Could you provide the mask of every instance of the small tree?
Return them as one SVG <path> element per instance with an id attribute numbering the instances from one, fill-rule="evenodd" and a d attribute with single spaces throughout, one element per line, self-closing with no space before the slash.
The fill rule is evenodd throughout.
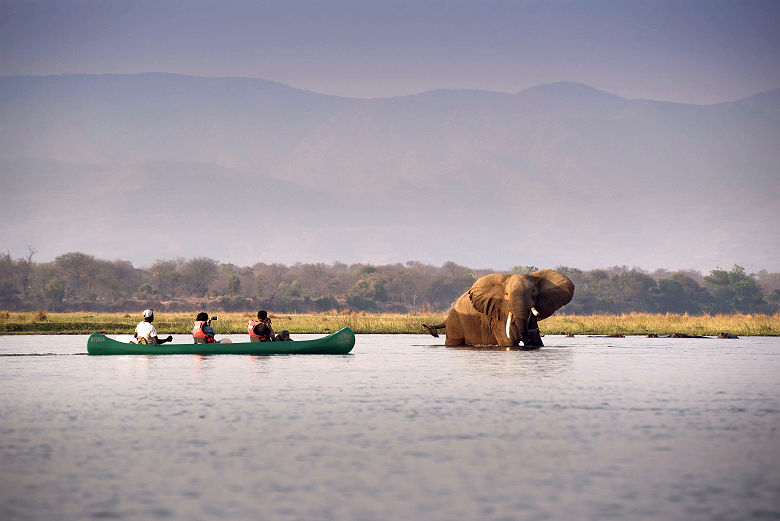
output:
<path id="1" fill-rule="evenodd" d="M 227 292 L 233 296 L 240 292 L 241 284 L 240 278 L 234 273 L 229 276 L 227 283 Z"/>
<path id="2" fill-rule="evenodd" d="M 209 258 L 199 257 L 201 258 L 194 258 L 184 264 L 182 271 L 190 295 L 201 296 L 205 295 L 211 282 L 216 278 L 218 267 L 217 261 Z"/>
<path id="3" fill-rule="evenodd" d="M 48 281 L 45 287 L 45 296 L 54 304 L 60 304 L 64 298 L 66 287 L 66 282 L 56 276 Z"/>
<path id="4" fill-rule="evenodd" d="M 755 278 L 755 274 L 747 274 L 743 266 L 734 265 L 731 271 L 719 270 L 712 270 L 710 275 L 704 277 L 704 281 L 716 297 L 724 302 L 726 309 L 742 312 L 752 312 L 759 311 L 765 304 L 763 296 Z"/>
<path id="5" fill-rule="evenodd" d="M 28 245 L 28 254 L 26 258 L 21 261 L 21 278 L 22 290 L 25 298 L 28 296 L 30 287 L 30 277 L 32 270 L 33 265 L 32 260 L 33 256 L 37 253 L 37 250 L 31 246 Z"/>

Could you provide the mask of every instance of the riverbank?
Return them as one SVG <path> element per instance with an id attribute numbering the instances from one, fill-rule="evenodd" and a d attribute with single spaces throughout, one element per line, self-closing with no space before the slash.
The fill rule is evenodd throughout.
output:
<path id="1" fill-rule="evenodd" d="M 540 322 L 541 334 L 602 335 L 640 335 L 655 334 L 662 336 L 678 333 L 701 336 L 716 336 L 722 332 L 742 336 L 780 336 L 780 314 L 770 315 L 718 315 L 656 314 L 633 313 L 622 315 L 557 315 Z M 422 323 L 437 324 L 444 322 L 447 313 L 415 314 L 368 314 L 364 313 L 336 314 L 282 314 L 271 313 L 274 329 L 278 331 L 285 329 L 292 334 L 325 334 L 348 326 L 358 334 L 404 334 L 425 333 Z M 29 313 L 16 313 L 0 312 L 0 334 L 88 334 L 97 331 L 109 334 L 131 334 L 140 319 L 140 314 L 112 313 L 51 313 L 40 311 Z M 162 313 L 155 317 L 154 323 L 161 335 L 190 333 L 195 313 Z M 247 321 L 252 317 L 252 313 L 220 313 L 213 325 L 218 334 L 245 334 Z"/>

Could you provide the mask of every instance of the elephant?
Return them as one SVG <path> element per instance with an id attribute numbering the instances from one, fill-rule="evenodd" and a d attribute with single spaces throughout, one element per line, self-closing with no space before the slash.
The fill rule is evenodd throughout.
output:
<path id="1" fill-rule="evenodd" d="M 546 269 L 527 274 L 511 274 L 495 273 L 478 278 L 468 291 L 462 294 L 453 305 L 444 323 L 437 325 L 422 324 L 431 335 L 438 337 L 438 330 L 446 328 L 445 346 L 469 345 L 497 345 L 507 347 L 517 347 L 522 340 L 524 348 L 537 348 L 543 346 L 537 322 L 550 316 L 557 310 L 571 301 L 575 287 L 570 279 L 557 271 Z"/>

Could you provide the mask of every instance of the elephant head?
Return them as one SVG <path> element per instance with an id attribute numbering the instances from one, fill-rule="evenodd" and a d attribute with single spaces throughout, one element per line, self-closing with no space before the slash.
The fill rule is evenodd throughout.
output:
<path id="1" fill-rule="evenodd" d="M 521 340 L 525 346 L 543 346 L 537 322 L 552 315 L 556 310 L 570 302 L 574 292 L 574 285 L 565 275 L 553 270 L 540 270 L 527 275 L 521 274 L 491 274 L 478 279 L 467 293 L 475 310 L 486 316 L 499 345 L 518 346 Z"/>

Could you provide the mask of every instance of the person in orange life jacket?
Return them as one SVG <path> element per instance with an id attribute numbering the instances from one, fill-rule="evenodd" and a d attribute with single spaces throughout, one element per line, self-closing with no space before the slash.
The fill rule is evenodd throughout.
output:
<path id="1" fill-rule="evenodd" d="M 134 336 L 139 344 L 161 344 L 172 341 L 173 337 L 170 335 L 166 338 L 162 340 L 158 338 L 158 334 L 156 329 L 152 324 L 154 317 L 154 313 L 152 309 L 148 309 L 143 312 L 143 320 L 137 325 Z"/>
<path id="2" fill-rule="evenodd" d="M 274 341 L 274 335 L 270 319 L 264 309 L 257 312 L 257 320 L 250 320 L 247 327 L 251 342 L 259 342 Z"/>
<path id="3" fill-rule="evenodd" d="M 216 343 L 214 338 L 215 332 L 211 326 L 208 314 L 204 312 L 200 312 L 196 317 L 193 327 L 192 333 L 195 343 Z"/>

